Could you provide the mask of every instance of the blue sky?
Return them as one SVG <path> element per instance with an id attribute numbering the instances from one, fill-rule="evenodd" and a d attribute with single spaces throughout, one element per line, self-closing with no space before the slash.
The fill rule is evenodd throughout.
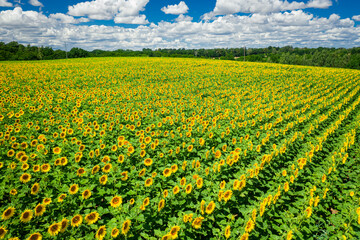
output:
<path id="1" fill-rule="evenodd" d="M 292 45 L 299 47 L 349 47 L 360 46 L 360 0 L 298 0 L 294 1 L 276 0 L 184 0 L 90 0 L 86 1 L 72 0 L 57 1 L 51 0 L 0 0 L 0 41 L 8 42 L 14 40 L 24 44 L 51 46 L 62 49 L 66 41 L 71 47 L 81 47 L 89 50 L 96 49 L 141 49 L 147 47 L 154 49 L 159 48 L 192 48 L 237 47 L 245 45 L 249 47 L 259 47 Z"/>

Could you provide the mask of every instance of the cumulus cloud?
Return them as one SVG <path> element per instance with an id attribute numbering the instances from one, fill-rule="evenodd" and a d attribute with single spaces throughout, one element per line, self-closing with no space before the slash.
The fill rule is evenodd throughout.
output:
<path id="1" fill-rule="evenodd" d="M 68 7 L 68 14 L 74 16 L 86 16 L 91 19 L 100 20 L 110 20 L 114 19 L 114 23 L 140 24 L 147 24 L 148 22 L 145 15 L 140 15 L 139 12 L 143 11 L 149 0 L 95 0 L 91 1 L 81 2 L 75 5 Z"/>
<path id="2" fill-rule="evenodd" d="M 360 15 L 356 15 L 351 18 L 355 21 L 360 21 Z"/>
<path id="3" fill-rule="evenodd" d="M 189 9 L 185 2 L 183 1 L 182 0 L 179 4 L 169 5 L 162 8 L 160 9 L 166 14 L 171 14 L 178 15 L 187 13 Z"/>
<path id="4" fill-rule="evenodd" d="M 0 0 L 0 7 L 11 7 L 14 5 L 6 0 Z"/>
<path id="5" fill-rule="evenodd" d="M 29 0 L 29 4 L 33 5 L 31 6 L 43 7 L 43 4 L 37 0 Z"/>
<path id="6" fill-rule="evenodd" d="M 181 14 L 175 19 L 175 21 L 179 22 L 188 21 L 186 22 L 190 22 L 194 19 L 192 17 Z"/>
<path id="7" fill-rule="evenodd" d="M 327 8 L 332 5 L 332 0 L 309 0 L 307 3 L 303 2 L 299 2 L 295 1 L 289 2 L 286 0 L 234 0 L 230 1 L 226 0 L 217 0 L 215 7 L 212 13 L 215 15 L 219 15 L 232 14 L 241 12 L 244 13 L 267 13 L 284 11 L 291 10 L 295 10 L 309 8 Z"/>
<path id="8" fill-rule="evenodd" d="M 10 42 L 13 38 L 22 43 L 27 44 L 41 45 L 64 49 L 64 40 L 71 47 L 80 47 L 88 50 L 99 49 L 105 49 L 112 50 L 121 48 L 125 49 L 160 48 L 227 48 L 243 46 L 254 47 L 280 46 L 291 45 L 299 47 L 352 47 L 358 45 L 360 41 L 360 27 L 355 26 L 354 20 L 347 18 L 342 18 L 334 13 L 328 17 L 318 17 L 300 10 L 272 13 L 256 13 L 249 15 L 228 15 L 215 17 L 212 21 L 193 22 L 188 16 L 180 15 L 176 21 L 169 22 L 163 21 L 146 25 L 142 25 L 132 28 L 128 28 L 117 26 L 91 25 L 76 25 L 75 23 L 88 20 L 62 14 L 52 14 L 48 16 L 35 11 L 24 11 L 18 7 L 13 9 L 0 12 L 0 41 Z"/>
<path id="9" fill-rule="evenodd" d="M 57 13 L 55 14 L 50 14 L 49 17 L 50 18 L 58 20 L 63 23 L 70 24 L 76 24 L 85 22 L 89 22 L 89 19 L 85 18 L 79 18 L 77 19 L 72 16 L 67 15 L 62 13 Z"/>

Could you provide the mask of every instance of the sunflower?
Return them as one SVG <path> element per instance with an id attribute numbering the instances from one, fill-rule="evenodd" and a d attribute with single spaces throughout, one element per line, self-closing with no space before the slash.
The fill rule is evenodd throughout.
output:
<path id="1" fill-rule="evenodd" d="M 227 240 L 229 238 L 231 233 L 231 229 L 229 225 L 225 228 L 225 236 Z"/>
<path id="2" fill-rule="evenodd" d="M 190 194 L 192 190 L 192 186 L 191 183 L 187 185 L 185 189 L 186 193 L 186 194 Z"/>
<path id="3" fill-rule="evenodd" d="M 114 227 L 111 232 L 111 236 L 112 238 L 116 238 L 119 234 L 120 233 L 119 229 L 118 229 L 115 227 Z"/>
<path id="4" fill-rule="evenodd" d="M 41 166 L 41 171 L 45 173 L 50 171 L 51 167 L 50 164 L 44 164 L 42 165 Z"/>
<path id="5" fill-rule="evenodd" d="M 164 208 L 165 204 L 165 200 L 163 199 L 161 199 L 158 204 L 158 210 L 159 212 Z"/>
<path id="6" fill-rule="evenodd" d="M 51 236 L 55 236 L 60 232 L 61 228 L 61 224 L 59 223 L 53 223 L 53 224 L 49 226 L 48 231 L 48 232 Z"/>
<path id="7" fill-rule="evenodd" d="M 15 151 L 12 149 L 8 151 L 7 154 L 8 157 L 13 157 L 15 155 Z"/>
<path id="8" fill-rule="evenodd" d="M 171 234 L 167 234 L 165 235 L 160 239 L 163 240 L 171 240 L 172 238 Z"/>
<path id="9" fill-rule="evenodd" d="M 69 193 L 73 195 L 77 193 L 79 189 L 78 184 L 75 184 L 71 185 L 69 189 Z"/>
<path id="10" fill-rule="evenodd" d="M 106 175 L 104 175 L 100 177 L 99 180 L 100 184 L 105 185 L 108 179 L 108 176 Z"/>
<path id="11" fill-rule="evenodd" d="M 80 226 L 82 224 L 83 218 L 80 214 L 78 214 L 74 216 L 71 220 L 71 226 L 76 227 Z"/>
<path id="12" fill-rule="evenodd" d="M 63 201 L 66 197 L 68 195 L 64 194 L 61 194 L 58 198 L 58 202 L 63 202 Z"/>
<path id="13" fill-rule="evenodd" d="M 221 157 L 221 151 L 219 150 L 218 149 L 215 153 L 215 158 L 218 159 Z"/>
<path id="14" fill-rule="evenodd" d="M 52 201 L 52 199 L 50 198 L 44 198 L 43 201 L 44 206 L 45 205 L 49 205 Z"/>
<path id="15" fill-rule="evenodd" d="M 42 204 L 38 204 L 35 208 L 34 210 L 35 214 L 35 216 L 39 216 L 43 215 L 43 214 L 46 210 L 46 206 Z"/>
<path id="16" fill-rule="evenodd" d="M 25 163 L 23 163 L 21 169 L 24 171 L 28 169 L 29 168 L 29 164 Z M 0 164 L 0 168 L 1 168 L 3 164 L 1 161 Z"/>
<path id="17" fill-rule="evenodd" d="M 232 195 L 232 190 L 228 190 L 224 192 L 223 198 L 225 202 L 226 202 L 231 199 Z"/>
<path id="18" fill-rule="evenodd" d="M 77 171 L 77 176 L 81 177 L 81 176 L 86 172 L 84 168 L 79 168 Z"/>
<path id="19" fill-rule="evenodd" d="M 226 184 L 227 183 L 223 180 L 220 184 L 220 189 L 224 189 Z"/>
<path id="20" fill-rule="evenodd" d="M 124 161 L 124 157 L 125 159 L 124 154 L 123 156 L 122 154 L 118 156 L 118 161 L 119 163 L 123 163 Z"/>
<path id="21" fill-rule="evenodd" d="M 179 165 L 175 164 L 171 166 L 171 170 L 173 174 L 174 173 L 178 170 L 178 166 Z"/>
<path id="22" fill-rule="evenodd" d="M 153 164 L 153 160 L 151 158 L 147 158 L 144 160 L 144 164 L 147 166 L 151 166 Z"/>
<path id="23" fill-rule="evenodd" d="M 249 235 L 246 231 L 240 238 L 240 240 L 248 240 L 249 236 Z"/>
<path id="24" fill-rule="evenodd" d="M 211 201 L 206 208 L 205 211 L 207 214 L 211 214 L 215 209 L 216 205 L 214 201 Z"/>
<path id="25" fill-rule="evenodd" d="M 171 175 L 172 171 L 171 169 L 167 168 L 165 168 L 163 172 L 163 174 L 165 177 L 169 177 Z"/>
<path id="26" fill-rule="evenodd" d="M 13 171 L 15 169 L 17 165 L 15 164 L 17 163 L 13 162 L 10 164 L 10 167 Z"/>
<path id="27" fill-rule="evenodd" d="M 291 229 L 287 234 L 286 240 L 291 240 L 293 236 L 293 232 Z"/>
<path id="28" fill-rule="evenodd" d="M 86 221 L 88 225 L 92 224 L 98 221 L 99 217 L 99 214 L 96 212 L 92 212 L 88 214 L 85 217 L 85 221 Z"/>
<path id="29" fill-rule="evenodd" d="M 248 234 L 250 232 L 254 229 L 255 225 L 254 221 L 251 219 L 250 218 L 245 227 L 245 230 Z"/>
<path id="30" fill-rule="evenodd" d="M 83 199 L 87 199 L 92 195 L 91 190 L 87 189 L 83 191 L 82 195 Z"/>
<path id="31" fill-rule="evenodd" d="M 111 206 L 115 208 L 119 207 L 122 203 L 122 197 L 120 196 L 115 196 L 111 199 L 110 204 Z"/>
<path id="32" fill-rule="evenodd" d="M 173 193 L 176 195 L 178 192 L 179 194 L 180 188 L 177 186 L 175 186 L 173 189 Z"/>
<path id="33" fill-rule="evenodd" d="M 24 211 L 21 215 L 20 219 L 21 221 L 26 223 L 27 222 L 28 222 L 32 219 L 33 215 L 33 214 L 32 210 L 28 210 L 28 209 Z"/>
<path id="34" fill-rule="evenodd" d="M 192 226 L 196 229 L 197 229 L 201 228 L 202 222 L 204 219 L 203 217 L 197 217 L 197 219 L 196 217 L 192 223 Z"/>
<path id="35" fill-rule="evenodd" d="M 178 232 L 180 231 L 180 227 L 178 226 L 173 226 L 170 231 L 169 234 L 171 235 L 171 239 L 175 239 L 178 238 Z"/>
<path id="36" fill-rule="evenodd" d="M 105 237 L 106 233 L 106 229 L 105 225 L 104 225 L 100 227 L 96 233 L 95 238 L 101 240 Z"/>
<path id="37" fill-rule="evenodd" d="M 31 179 L 31 175 L 27 173 L 25 173 L 20 176 L 20 180 L 22 183 L 26 183 L 30 181 Z"/>
<path id="38" fill-rule="evenodd" d="M 99 165 L 95 165 L 92 169 L 91 173 L 94 175 L 95 174 L 100 170 L 100 166 Z"/>
<path id="39" fill-rule="evenodd" d="M 287 192 L 289 191 L 289 184 L 290 183 L 286 182 L 284 184 L 284 191 Z"/>
<path id="40" fill-rule="evenodd" d="M 309 219 L 312 213 L 312 208 L 311 207 L 307 207 L 305 211 L 307 219 L 308 217 Z"/>
<path id="41" fill-rule="evenodd" d="M 153 183 L 153 179 L 151 178 L 149 178 L 145 180 L 145 187 L 148 187 L 152 185 Z"/>
<path id="42" fill-rule="evenodd" d="M 135 199 L 133 198 L 131 200 L 130 198 L 130 203 L 132 206 L 135 202 Z"/>
<path id="43" fill-rule="evenodd" d="M 7 233 L 9 231 L 3 226 L 1 227 L 0 228 L 0 239 L 3 239 Z"/>
<path id="44" fill-rule="evenodd" d="M 127 234 L 130 229 L 131 224 L 131 220 L 128 219 L 123 223 L 121 231 L 123 235 L 127 235 Z"/>
<path id="45" fill-rule="evenodd" d="M 65 218 L 60 222 L 61 229 L 60 230 L 61 233 L 65 232 L 66 229 L 68 225 L 69 220 Z"/>
<path id="46" fill-rule="evenodd" d="M 40 190 L 40 186 L 39 183 L 35 183 L 31 188 L 31 193 L 32 195 L 36 195 L 39 191 Z"/>
<path id="47" fill-rule="evenodd" d="M 121 177 L 122 175 L 121 180 L 126 181 L 128 178 L 128 171 L 125 171 L 121 173 Z"/>
<path id="48" fill-rule="evenodd" d="M 143 200 L 143 204 L 145 207 L 149 205 L 150 201 L 149 197 L 148 197 Z"/>
<path id="49" fill-rule="evenodd" d="M 61 152 L 61 148 L 60 147 L 57 147 L 53 148 L 53 153 L 56 154 L 60 154 Z"/>
<path id="50" fill-rule="evenodd" d="M 146 170 L 144 167 L 139 173 L 139 177 L 143 177 L 145 175 L 146 171 Z"/>
<path id="51" fill-rule="evenodd" d="M 8 208 L 3 212 L 2 217 L 3 220 L 7 220 L 11 218 L 13 216 L 15 212 L 15 208 L 14 207 L 10 207 Z"/>
<path id="52" fill-rule="evenodd" d="M 112 168 L 112 164 L 109 163 L 105 165 L 102 169 L 103 172 L 105 173 L 109 173 L 110 172 Z"/>
<path id="53" fill-rule="evenodd" d="M 63 166 L 67 165 L 68 161 L 69 160 L 65 157 L 61 157 L 61 165 Z"/>
<path id="54" fill-rule="evenodd" d="M 42 240 L 42 235 L 39 233 L 35 233 L 31 234 L 29 238 L 26 239 L 28 240 Z"/>
<path id="55" fill-rule="evenodd" d="M 18 193 L 16 189 L 11 189 L 10 194 L 12 195 L 16 195 Z"/>

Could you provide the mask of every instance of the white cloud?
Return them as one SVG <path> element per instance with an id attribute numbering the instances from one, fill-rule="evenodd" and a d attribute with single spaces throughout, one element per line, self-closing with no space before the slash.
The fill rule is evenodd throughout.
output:
<path id="1" fill-rule="evenodd" d="M 360 15 L 356 15 L 351 18 L 355 21 L 360 21 Z"/>
<path id="2" fill-rule="evenodd" d="M 43 4 L 37 0 L 29 0 L 29 4 L 33 5 L 31 6 L 43 7 Z"/>
<path id="3" fill-rule="evenodd" d="M 187 13 L 189 9 L 185 2 L 183 1 L 182 0 L 179 4 L 169 5 L 165 7 L 161 8 L 161 12 L 162 11 L 166 14 L 171 14 L 178 15 Z"/>
<path id="4" fill-rule="evenodd" d="M 246 13 L 267 13 L 284 11 L 291 10 L 295 10 L 309 8 L 327 8 L 332 5 L 331 0 L 311 0 L 306 3 L 304 2 L 299 2 L 295 1 L 289 2 L 286 0 L 234 0 L 230 1 L 226 0 L 217 0 L 216 5 L 213 11 L 213 15 L 221 15 L 239 13 L 239 12 Z M 206 18 L 210 15 L 205 15 Z"/>
<path id="5" fill-rule="evenodd" d="M 332 6 L 332 1 L 330 0 L 311 0 L 307 3 L 307 7 L 310 8 L 319 8 L 324 9 L 329 7 Z"/>
<path id="6" fill-rule="evenodd" d="M 11 7 L 14 5 L 6 0 L 0 0 L 0 7 Z"/>
<path id="7" fill-rule="evenodd" d="M 62 23 L 71 24 L 76 24 L 85 22 L 89 22 L 89 19 L 85 18 L 78 18 L 78 19 L 68 15 L 61 13 L 57 13 L 55 14 L 50 14 L 49 17 L 50 18 L 58 20 L 62 22 Z"/>
<path id="8" fill-rule="evenodd" d="M 186 21 L 187 22 L 191 22 L 193 19 L 193 17 L 188 16 L 181 14 L 175 19 L 175 21 L 180 22 Z"/>
<path id="9" fill-rule="evenodd" d="M 91 19 L 100 20 L 110 20 L 114 19 L 115 23 L 141 24 L 147 24 L 148 22 L 146 19 L 145 15 L 139 15 L 139 11 L 144 11 L 144 8 L 150 0 L 94 0 L 92 1 L 81 2 L 75 5 L 68 7 L 68 14 L 75 16 L 86 16 Z"/>
<path id="10" fill-rule="evenodd" d="M 174 21 L 170 22 L 162 21 L 156 24 L 142 25 L 132 28 L 127 28 L 116 26 L 92 25 L 78 25 L 74 24 L 88 19 L 75 18 L 64 14 L 52 14 L 48 16 L 35 11 L 24 11 L 20 8 L 13 9 L 0 12 L 0 41 L 10 42 L 13 38 L 21 43 L 48 46 L 64 49 L 64 42 L 68 42 L 68 47 L 80 47 L 88 50 L 99 49 L 105 49 L 180 48 L 227 48 L 243 46 L 254 47 L 280 46 L 291 45 L 299 47 L 352 47 L 358 45 L 360 41 L 360 27 L 356 27 L 354 21 L 348 18 L 344 19 L 335 14 L 325 17 L 318 18 L 301 10 L 287 12 L 269 13 L 255 13 L 248 16 L 228 15 L 216 17 L 211 21 L 192 22 L 189 16 L 181 15 Z"/>

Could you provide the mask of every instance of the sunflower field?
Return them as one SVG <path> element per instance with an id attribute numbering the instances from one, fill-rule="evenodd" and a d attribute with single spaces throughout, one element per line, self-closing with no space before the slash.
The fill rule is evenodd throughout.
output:
<path id="1" fill-rule="evenodd" d="M 0 68 L 0 239 L 23 240 L 60 239 L 242 239 L 360 239 L 360 71 L 352 70 L 197 59 L 147 58 L 92 58 L 84 59 L 26 62 L 1 62 Z"/>

